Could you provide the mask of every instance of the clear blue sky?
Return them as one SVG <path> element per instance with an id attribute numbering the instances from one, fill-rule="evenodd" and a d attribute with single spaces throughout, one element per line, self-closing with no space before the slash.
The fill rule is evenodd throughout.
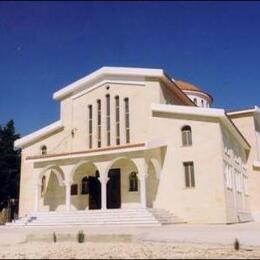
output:
<path id="1" fill-rule="evenodd" d="M 59 119 L 59 107 L 57 102 L 52 99 L 52 94 L 59 89 L 102 66 L 117 66 L 161 68 L 174 78 L 185 80 L 199 86 L 214 96 L 214 107 L 221 107 L 229 109 L 260 105 L 260 2 L 219 2 L 140 2 L 130 3 L 108 2 L 0 2 L 0 124 L 4 124 L 8 119 L 14 119 L 18 131 L 23 135 L 27 134 Z"/>

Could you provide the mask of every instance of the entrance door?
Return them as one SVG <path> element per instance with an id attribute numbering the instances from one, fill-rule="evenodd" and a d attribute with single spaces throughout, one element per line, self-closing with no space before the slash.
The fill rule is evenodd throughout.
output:
<path id="1" fill-rule="evenodd" d="M 101 209 L 101 185 L 97 177 L 91 177 L 91 175 L 88 179 L 89 183 L 89 209 Z"/>
<path id="2" fill-rule="evenodd" d="M 121 208 L 121 176 L 120 169 L 110 169 L 108 175 L 109 179 L 107 183 L 107 208 L 111 209 L 112 208 Z"/>

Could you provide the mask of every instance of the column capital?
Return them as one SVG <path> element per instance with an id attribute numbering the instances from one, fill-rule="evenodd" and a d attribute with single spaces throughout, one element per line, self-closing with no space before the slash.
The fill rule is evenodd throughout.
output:
<path id="1" fill-rule="evenodd" d="M 72 181 L 70 180 L 64 180 L 63 183 L 65 186 L 70 186 L 72 183 Z"/>

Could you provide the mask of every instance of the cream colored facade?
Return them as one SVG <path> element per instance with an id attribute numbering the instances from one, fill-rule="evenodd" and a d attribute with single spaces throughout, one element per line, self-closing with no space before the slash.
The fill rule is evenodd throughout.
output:
<path id="1" fill-rule="evenodd" d="M 260 183 L 260 109 L 258 107 L 237 111 L 229 112 L 228 115 L 246 138 L 250 142 L 251 148 L 247 164 L 249 176 L 248 188 L 249 190 L 251 211 L 254 219 L 256 220 L 260 220 L 260 193 L 259 189 Z"/>
<path id="2" fill-rule="evenodd" d="M 161 70 L 151 69 L 104 67 L 53 94 L 54 99 L 60 102 L 60 120 L 16 141 L 15 145 L 22 148 L 22 157 L 19 216 L 22 217 L 33 212 L 91 210 L 95 208 L 102 210 L 109 208 L 151 208 L 166 209 L 189 223 L 233 223 L 251 220 L 247 181 L 250 177 L 248 172 L 248 155 L 250 151 L 250 145 L 227 116 L 224 110 L 206 107 L 197 107 L 179 86 Z M 194 185 L 187 187 L 187 182 L 184 163 L 193 163 Z M 191 127 L 192 145 L 183 145 L 182 130 L 184 126 Z M 83 177 L 88 177 L 92 191 L 82 194 Z M 131 190 L 131 173 L 137 174 L 137 189 Z M 44 145 L 47 149 L 47 154 L 42 154 Z M 92 116 L 90 116 L 90 105 L 92 110 Z"/>

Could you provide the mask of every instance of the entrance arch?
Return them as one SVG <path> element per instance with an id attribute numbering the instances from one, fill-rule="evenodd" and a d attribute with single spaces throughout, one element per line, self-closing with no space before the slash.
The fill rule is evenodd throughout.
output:
<path id="1" fill-rule="evenodd" d="M 120 157 L 112 161 L 108 166 L 106 171 L 106 175 L 108 178 L 106 190 L 107 190 L 107 208 L 123 208 L 136 207 L 140 206 L 140 184 L 139 177 L 137 185 L 138 189 L 132 190 L 130 188 L 131 181 L 131 177 L 135 172 L 138 178 L 138 171 L 137 167 L 134 162 L 130 159 L 125 157 Z"/>
<path id="2" fill-rule="evenodd" d="M 82 161 L 77 164 L 73 169 L 71 174 L 72 184 L 75 190 L 76 191 L 74 195 L 71 195 L 71 204 L 76 210 L 95 209 L 101 209 L 101 184 L 99 180 L 99 173 L 98 169 L 94 163 L 87 161 Z"/>

